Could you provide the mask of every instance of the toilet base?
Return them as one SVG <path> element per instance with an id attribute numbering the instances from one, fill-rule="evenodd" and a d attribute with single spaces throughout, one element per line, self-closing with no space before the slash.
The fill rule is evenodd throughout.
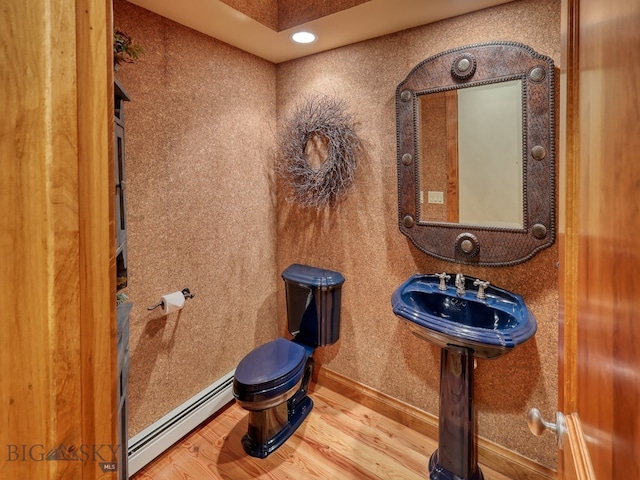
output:
<path id="1" fill-rule="evenodd" d="M 305 395 L 301 398 L 297 395 L 288 401 L 269 409 L 258 411 L 250 411 L 248 431 L 242 438 L 242 444 L 246 453 L 253 457 L 264 458 L 280 447 L 298 428 L 313 408 L 313 402 L 311 398 Z"/>

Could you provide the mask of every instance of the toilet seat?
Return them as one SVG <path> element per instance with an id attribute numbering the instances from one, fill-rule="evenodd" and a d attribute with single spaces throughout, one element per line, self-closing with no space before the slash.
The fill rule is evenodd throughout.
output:
<path id="1" fill-rule="evenodd" d="M 303 377 L 307 358 L 307 350 L 301 345 L 281 337 L 257 348 L 245 356 L 239 363 L 234 375 L 234 395 L 238 401 L 246 405 L 251 405 L 251 409 L 264 408 L 264 402 L 270 403 L 275 400 L 282 401 L 281 397 L 292 395 L 298 387 Z"/>

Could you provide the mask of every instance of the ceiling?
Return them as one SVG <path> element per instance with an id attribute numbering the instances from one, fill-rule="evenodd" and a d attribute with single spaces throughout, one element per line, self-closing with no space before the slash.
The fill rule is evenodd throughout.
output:
<path id="1" fill-rule="evenodd" d="M 132 3 L 274 63 L 278 63 L 437 21 L 509 2 L 514 0 L 371 0 L 354 7 L 278 32 L 271 29 L 219 0 L 127 0 Z M 290 40 L 290 34 L 302 29 L 315 33 L 318 38 L 315 42 L 305 45 L 296 44 Z"/>

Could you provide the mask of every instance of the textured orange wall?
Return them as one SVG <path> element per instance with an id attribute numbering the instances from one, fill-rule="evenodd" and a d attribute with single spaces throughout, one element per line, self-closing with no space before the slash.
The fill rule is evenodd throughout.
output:
<path id="1" fill-rule="evenodd" d="M 245 353 L 276 336 L 275 201 L 269 153 L 274 144 L 275 104 L 275 65 L 121 0 L 114 0 L 115 25 L 132 35 L 146 50 L 139 62 L 122 66 L 116 76 L 133 100 L 126 105 L 126 134 L 128 209 L 129 285 L 126 290 L 134 304 L 131 320 L 129 395 L 130 435 L 138 432 L 234 368 Z M 145 308 L 158 302 L 161 295 L 188 287 L 196 296 L 180 312 L 162 316 L 159 309 L 149 312 Z"/>
<path id="2" fill-rule="evenodd" d="M 550 248 L 523 265 L 507 268 L 474 268 L 438 261 L 420 252 L 397 230 L 395 88 L 415 64 L 439 51 L 474 42 L 497 40 L 518 40 L 559 61 L 559 0 L 524 0 L 282 64 L 278 67 L 120 0 L 114 0 L 115 22 L 145 46 L 145 55 L 137 64 L 123 66 L 117 76 L 134 101 L 127 105 L 127 160 L 129 213 L 129 293 L 135 305 L 131 319 L 130 434 L 134 434 L 236 366 L 240 358 L 255 346 L 285 331 L 284 291 L 278 274 L 293 261 L 340 270 L 348 280 L 344 286 L 342 336 L 337 345 L 317 351 L 321 365 L 437 415 L 439 351 L 412 336 L 390 310 L 391 292 L 413 272 L 461 271 L 523 294 L 538 319 L 539 329 L 534 340 L 499 360 L 478 362 L 475 381 L 480 435 L 548 465 L 555 465 L 555 449 L 550 435 L 541 439 L 532 437 L 525 425 L 526 410 L 535 405 L 550 419 L 557 406 L 557 247 Z M 277 107 L 280 116 L 287 114 L 305 94 L 332 93 L 348 101 L 367 154 L 360 166 L 352 193 L 336 208 L 320 212 L 304 210 L 273 196 L 272 158 Z M 163 294 L 188 286 L 197 294 L 180 313 L 165 317 L 145 310 Z"/>
<path id="3" fill-rule="evenodd" d="M 278 31 L 278 0 L 262 0 L 258 1 L 254 0 L 220 0 L 224 3 L 252 18 L 275 31 Z"/>
<path id="4" fill-rule="evenodd" d="M 347 9 L 371 1 L 369 0 L 307 0 L 303 1 L 297 0 L 278 0 L 278 29 L 283 30 Z"/>
<path id="5" fill-rule="evenodd" d="M 224 3 L 241 12 L 275 31 L 280 31 L 359 5 L 371 0 L 266 0 L 257 1 L 253 0 L 220 0 Z"/>
<path id="6" fill-rule="evenodd" d="M 560 60 L 560 0 L 521 0 L 515 2 L 281 64 L 277 68 L 277 103 L 279 119 L 287 115 L 306 94 L 323 93 L 335 95 L 347 101 L 359 124 L 358 129 L 366 154 L 357 173 L 354 187 L 344 202 L 334 208 L 321 211 L 306 210 L 286 202 L 280 194 L 278 201 L 277 254 L 279 272 L 294 261 L 337 270 L 344 274 L 341 340 L 333 346 L 318 350 L 317 359 L 322 366 L 432 413 L 438 414 L 439 350 L 414 337 L 392 313 L 389 298 L 396 287 L 415 272 L 460 272 L 488 280 L 494 284 L 522 294 L 538 321 L 538 331 L 533 340 L 498 360 L 478 361 L 475 386 L 480 435 L 549 466 L 556 466 L 556 450 L 551 434 L 541 438 L 533 437 L 526 426 L 526 411 L 537 406 L 547 418 L 552 418 L 557 406 L 557 245 L 545 250 L 526 263 L 508 268 L 469 267 L 437 260 L 419 251 L 398 231 L 395 113 L 395 89 L 413 67 L 424 59 L 441 51 L 471 43 L 499 40 L 519 41 L 554 59 L 557 65 Z M 279 331 L 284 332 L 285 305 L 282 286 L 278 284 Z"/>
<path id="7" fill-rule="evenodd" d="M 420 208 L 420 220 L 424 221 L 447 222 L 447 206 L 448 164 L 448 152 L 447 123 L 442 120 L 447 118 L 446 107 L 446 98 L 444 93 L 425 95 L 420 97 L 420 123 L 422 127 L 420 134 L 422 140 L 420 146 L 420 155 L 421 161 L 419 174 L 422 193 Z M 443 204 L 428 204 L 428 191 L 436 191 L 445 192 Z"/>

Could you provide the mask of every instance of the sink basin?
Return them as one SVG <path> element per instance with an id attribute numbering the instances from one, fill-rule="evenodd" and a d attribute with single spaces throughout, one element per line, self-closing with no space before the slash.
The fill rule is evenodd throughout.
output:
<path id="1" fill-rule="evenodd" d="M 476 298 L 477 291 L 473 285 L 475 278 L 465 277 L 465 293 L 459 296 L 454 285 L 446 285 L 446 290 L 439 290 L 440 279 L 435 275 L 415 274 L 396 289 L 391 300 L 394 313 L 407 322 L 413 333 L 443 348 L 463 348 L 470 349 L 475 357 L 490 359 L 499 357 L 532 337 L 537 330 L 537 323 L 521 296 L 491 285 L 485 289 L 486 299 Z M 455 274 L 450 274 L 451 279 L 455 278 Z"/>

